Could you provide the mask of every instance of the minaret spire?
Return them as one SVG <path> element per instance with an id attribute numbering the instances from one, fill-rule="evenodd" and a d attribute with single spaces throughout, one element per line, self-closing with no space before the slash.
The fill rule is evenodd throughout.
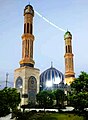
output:
<path id="1" fill-rule="evenodd" d="M 24 32 L 22 36 L 22 60 L 20 62 L 20 67 L 21 67 L 25 66 L 34 67 L 34 63 L 35 63 L 33 59 L 33 44 L 34 40 L 33 29 L 33 22 L 34 12 L 33 8 L 30 4 L 30 1 L 29 4 L 25 7 L 24 12 Z"/>
<path id="2" fill-rule="evenodd" d="M 53 68 L 53 62 L 51 60 L 51 68 Z"/>
<path id="3" fill-rule="evenodd" d="M 67 31 L 64 36 L 65 44 L 65 56 L 64 54 L 65 62 L 65 81 L 68 85 L 69 84 L 74 80 L 75 76 L 74 69 L 73 56 L 74 56 L 72 52 L 72 36 L 70 32 L 68 31 Z"/>
<path id="4" fill-rule="evenodd" d="M 29 1 L 29 6 L 30 4 L 30 0 Z"/>
<path id="5" fill-rule="evenodd" d="M 14 72 L 14 86 L 21 94 L 21 101 L 20 105 L 28 105 L 28 103 L 31 103 L 33 106 L 34 107 L 36 103 L 36 95 L 39 91 L 39 87 L 40 83 L 39 80 L 40 71 L 39 69 L 34 67 L 34 63 L 35 63 L 33 59 L 33 45 L 34 41 L 33 28 L 33 23 L 34 11 L 32 5 L 29 4 L 25 6 L 24 11 L 24 31 L 22 37 L 22 58 L 20 62 L 20 68 L 16 69 Z"/>

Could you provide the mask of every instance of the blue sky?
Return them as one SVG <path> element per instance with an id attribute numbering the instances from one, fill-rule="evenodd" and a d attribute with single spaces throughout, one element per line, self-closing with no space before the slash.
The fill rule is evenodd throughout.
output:
<path id="1" fill-rule="evenodd" d="M 34 9 L 49 20 L 50 21 L 56 25 L 66 30 L 68 29 L 72 34 L 73 36 L 72 42 L 73 46 L 74 62 L 74 69 L 77 77 L 78 74 L 79 76 L 80 71 L 84 71 L 88 73 L 88 57 L 87 53 L 88 49 L 88 0 L 51 0 L 31 0 L 30 2 Z M 23 33 L 23 21 L 24 23 L 23 12 L 24 8 L 29 2 L 29 0 L 0 0 L 0 81 L 4 81 L 5 79 L 5 75 L 8 71 L 9 75 L 9 81 L 13 83 L 14 76 L 13 78 L 14 69 L 19 68 L 19 62 L 21 59 L 21 41 L 21 37 Z M 35 39 L 34 46 L 34 53 L 35 67 L 40 68 L 41 72 L 50 67 L 51 61 L 53 61 L 53 66 L 59 70 L 64 73 L 65 70 L 64 65 L 64 56 L 65 52 L 64 43 L 64 32 L 61 31 L 52 26 L 45 21 L 36 14 L 35 13 L 34 22 L 34 27 L 33 25 Z"/>

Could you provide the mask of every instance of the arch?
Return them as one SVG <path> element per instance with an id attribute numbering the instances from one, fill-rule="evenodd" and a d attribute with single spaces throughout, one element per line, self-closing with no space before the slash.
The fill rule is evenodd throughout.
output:
<path id="1" fill-rule="evenodd" d="M 22 87 L 23 85 L 23 81 L 21 77 L 19 76 L 16 80 L 16 82 L 15 87 L 18 88 Z"/>
<path id="2" fill-rule="evenodd" d="M 28 80 L 28 102 L 34 104 L 35 104 L 36 97 L 37 91 L 37 81 L 35 77 L 34 76 L 30 76 L 30 78 Z"/>

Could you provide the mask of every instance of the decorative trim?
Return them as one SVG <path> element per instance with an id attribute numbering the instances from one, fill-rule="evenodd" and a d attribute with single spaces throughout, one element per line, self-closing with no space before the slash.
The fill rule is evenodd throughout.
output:
<path id="1" fill-rule="evenodd" d="M 75 77 L 75 75 L 65 75 L 65 78 L 71 77 Z"/>
<path id="2" fill-rule="evenodd" d="M 24 63 L 19 65 L 21 66 L 19 67 L 29 66 L 30 67 L 34 67 L 34 65 L 29 63 Z"/>
<path id="3" fill-rule="evenodd" d="M 28 94 L 22 94 L 22 98 L 28 98 Z"/>

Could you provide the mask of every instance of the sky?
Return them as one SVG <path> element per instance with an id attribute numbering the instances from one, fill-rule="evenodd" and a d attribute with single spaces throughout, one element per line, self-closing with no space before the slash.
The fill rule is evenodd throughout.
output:
<path id="1" fill-rule="evenodd" d="M 0 84 L 5 85 L 6 73 L 9 73 L 8 79 L 10 83 L 8 86 L 12 85 L 14 80 L 14 70 L 20 67 L 19 64 L 20 59 L 21 61 L 22 51 L 22 41 L 21 37 L 23 33 L 23 28 L 24 18 L 23 14 L 24 8 L 30 1 L 30 3 L 36 11 L 47 19 L 54 24 L 59 27 L 67 31 L 68 30 L 71 32 L 72 36 L 72 46 L 74 57 L 74 71 L 76 76 L 78 76 L 82 70 L 88 73 L 88 53 L 87 55 L 88 49 L 88 0 L 47 0 L 0 0 Z M 53 66 L 57 69 L 63 73 L 65 72 L 64 56 L 65 52 L 65 45 L 64 36 L 65 32 L 58 29 L 48 23 L 43 19 L 35 13 L 35 15 L 33 21 L 33 33 L 35 37 L 34 46 L 34 54 L 35 68 L 39 68 L 40 69 L 40 73 L 42 72 L 51 66 L 51 61 L 53 62 Z"/>

